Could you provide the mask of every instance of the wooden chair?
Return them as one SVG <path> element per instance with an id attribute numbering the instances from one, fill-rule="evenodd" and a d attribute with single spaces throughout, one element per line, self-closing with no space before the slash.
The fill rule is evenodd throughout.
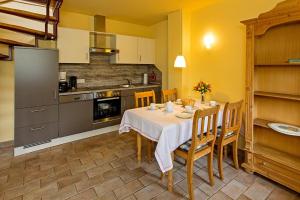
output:
<path id="1" fill-rule="evenodd" d="M 135 95 L 135 106 L 136 108 L 148 106 L 152 103 L 156 103 L 155 93 L 152 89 L 151 91 L 141 92 L 135 92 L 134 97 Z M 137 133 L 137 157 L 138 161 L 141 161 L 141 154 L 142 138 L 141 134 Z M 150 162 L 152 159 L 152 153 L 153 145 L 153 141 L 149 140 L 147 140 L 147 153 L 148 161 Z"/>
<path id="2" fill-rule="evenodd" d="M 177 90 L 175 87 L 174 89 L 168 90 L 162 90 L 162 93 L 163 103 L 170 101 L 175 101 L 177 98 Z"/>
<path id="3" fill-rule="evenodd" d="M 222 125 L 223 126 L 218 128 L 217 140 L 216 145 L 218 145 L 218 162 L 219 174 L 222 181 L 224 179 L 222 162 L 223 164 L 223 151 L 227 144 L 233 143 L 232 148 L 234 165 L 237 170 L 239 168 L 238 161 L 238 139 L 240 131 L 242 120 L 242 106 L 243 102 L 241 99 L 241 101 L 233 103 L 226 103 L 224 108 Z"/>
<path id="4" fill-rule="evenodd" d="M 135 95 L 135 106 L 136 108 L 148 106 L 151 104 L 149 103 L 156 103 L 155 93 L 152 89 L 151 91 L 139 92 L 135 92 L 134 97 Z"/>
<path id="5" fill-rule="evenodd" d="M 208 163 L 208 171 L 210 183 L 213 187 L 214 183 L 213 174 L 213 156 L 214 144 L 216 139 L 217 133 L 217 123 L 220 106 L 217 106 L 212 108 L 204 110 L 196 110 L 193 120 L 192 139 L 185 143 L 175 150 L 175 155 L 182 157 L 186 161 L 187 173 L 187 180 L 189 195 L 191 200 L 194 199 L 192 178 L 193 174 L 193 166 L 195 161 L 204 156 L 208 155 L 207 161 Z"/>

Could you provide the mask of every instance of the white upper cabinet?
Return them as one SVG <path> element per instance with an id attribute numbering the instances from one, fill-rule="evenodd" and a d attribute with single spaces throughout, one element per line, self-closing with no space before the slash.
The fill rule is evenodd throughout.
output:
<path id="1" fill-rule="evenodd" d="M 144 38 L 131 36 L 121 35 L 116 35 L 116 47 L 119 51 L 119 53 L 113 56 L 112 59 L 112 63 L 125 64 L 155 64 L 155 40 L 153 39 Z"/>
<path id="2" fill-rule="evenodd" d="M 155 41 L 154 39 L 142 38 L 138 38 L 138 54 L 139 63 L 142 64 L 155 64 Z"/>
<path id="3" fill-rule="evenodd" d="M 138 41 L 137 37 L 121 35 L 116 35 L 116 49 L 120 50 L 119 51 L 119 53 L 114 56 L 113 57 L 113 63 L 128 64 L 136 64 L 138 59 Z"/>
<path id="4" fill-rule="evenodd" d="M 59 62 L 62 63 L 89 63 L 89 31 L 82 30 L 76 29 L 65 28 L 59 27 L 58 30 L 57 47 L 59 50 Z"/>

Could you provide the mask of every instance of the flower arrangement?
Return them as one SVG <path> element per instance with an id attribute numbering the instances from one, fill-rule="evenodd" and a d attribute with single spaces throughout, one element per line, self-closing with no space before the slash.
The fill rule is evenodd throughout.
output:
<path id="1" fill-rule="evenodd" d="M 197 92 L 200 92 L 202 96 L 203 95 L 207 93 L 207 92 L 211 92 L 211 85 L 202 81 L 200 81 L 196 86 L 195 85 L 193 90 Z"/>

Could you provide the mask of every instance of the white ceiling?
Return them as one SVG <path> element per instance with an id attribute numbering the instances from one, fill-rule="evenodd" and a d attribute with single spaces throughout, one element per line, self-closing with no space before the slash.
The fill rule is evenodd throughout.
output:
<path id="1" fill-rule="evenodd" d="M 90 15 L 103 15 L 111 19 L 121 20 L 133 23 L 145 25 L 151 25 L 167 18 L 168 13 L 183 8 L 193 8 L 191 9 L 202 7 L 217 0 L 64 0 L 62 8 L 63 10 L 68 11 Z"/>

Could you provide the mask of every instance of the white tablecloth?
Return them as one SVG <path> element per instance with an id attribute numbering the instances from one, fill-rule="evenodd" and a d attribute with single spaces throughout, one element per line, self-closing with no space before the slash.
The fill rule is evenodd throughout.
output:
<path id="1" fill-rule="evenodd" d="M 181 119 L 176 117 L 175 115 L 180 112 L 184 110 L 182 106 L 174 105 L 174 111 L 170 113 L 164 111 L 164 109 L 153 110 L 148 110 L 147 107 L 128 110 L 124 113 L 121 123 L 119 131 L 120 133 L 129 132 L 131 128 L 136 131 L 145 137 L 153 141 L 157 141 L 157 144 L 155 152 L 155 156 L 162 172 L 167 172 L 173 168 L 172 158 L 171 153 L 175 150 L 182 144 L 189 140 L 192 135 L 192 119 Z M 219 114 L 218 123 L 219 127 L 222 123 L 222 118 L 223 106 Z M 200 109 L 204 109 L 209 106 L 198 104 L 196 106 L 200 107 Z"/>

